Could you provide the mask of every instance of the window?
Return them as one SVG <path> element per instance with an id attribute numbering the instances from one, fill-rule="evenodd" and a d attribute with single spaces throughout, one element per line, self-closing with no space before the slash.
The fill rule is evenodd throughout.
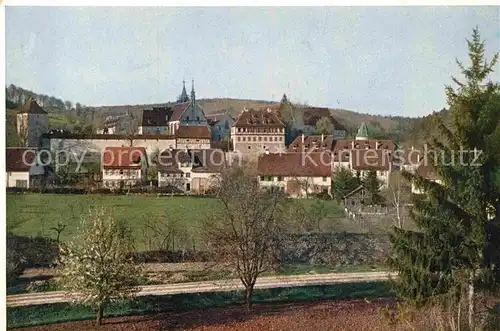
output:
<path id="1" fill-rule="evenodd" d="M 324 176 L 322 179 L 324 183 L 325 182 L 327 181 L 327 177 Z"/>
<path id="2" fill-rule="evenodd" d="M 189 116 L 187 116 L 186 119 L 186 121 L 189 121 Z"/>
<path id="3" fill-rule="evenodd" d="M 198 115 L 197 117 L 197 121 L 200 121 L 200 119 Z"/>
<path id="4" fill-rule="evenodd" d="M 124 171 L 122 170 L 120 170 L 120 175 L 123 175 L 124 173 Z"/>
<path id="5" fill-rule="evenodd" d="M 246 141 L 246 137 L 242 137 L 242 141 Z"/>
<path id="6" fill-rule="evenodd" d="M 256 141 L 256 137 L 254 135 L 253 139 L 254 143 Z"/>
<path id="7" fill-rule="evenodd" d="M 258 138 L 258 141 L 261 141 L 262 139 L 262 137 L 260 135 Z"/>
<path id="8" fill-rule="evenodd" d="M 185 177 L 188 178 L 190 178 L 190 173 L 185 173 Z"/>
<path id="9" fill-rule="evenodd" d="M 282 179 L 283 181 L 282 176 L 278 176 L 277 179 L 277 181 L 282 181 Z"/>
<path id="10" fill-rule="evenodd" d="M 251 149 L 251 146 L 248 146 L 248 149 Z"/>
<path id="11" fill-rule="evenodd" d="M 237 137 L 237 141 L 240 141 L 240 137 Z"/>
<path id="12" fill-rule="evenodd" d="M 28 186 L 28 181 L 26 180 L 16 180 L 16 187 L 19 188 L 27 188 Z"/>
<path id="13" fill-rule="evenodd" d="M 264 141 L 267 141 L 267 137 L 263 137 Z"/>
<path id="14" fill-rule="evenodd" d="M 184 173 L 180 173 L 180 177 L 184 177 Z"/>
<path id="15" fill-rule="evenodd" d="M 260 176 L 260 180 L 263 181 L 264 181 L 264 176 Z"/>

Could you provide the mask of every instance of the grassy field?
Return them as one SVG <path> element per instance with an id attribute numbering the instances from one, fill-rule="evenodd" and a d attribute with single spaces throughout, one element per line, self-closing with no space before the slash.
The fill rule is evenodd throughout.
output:
<path id="1" fill-rule="evenodd" d="M 123 301 L 110 304 L 105 311 L 105 316 L 121 316 L 164 312 L 213 307 L 220 307 L 242 303 L 243 296 L 241 290 L 231 292 L 222 292 L 187 294 L 183 294 L 164 296 L 153 296 L 139 297 L 133 301 Z M 260 290 L 256 290 L 254 296 L 254 303 L 268 303 L 309 301 L 356 298 L 365 297 L 369 298 L 394 295 L 388 282 L 378 281 L 376 282 L 346 283 L 324 286 L 314 286 L 287 288 L 279 288 Z M 67 321 L 93 319 L 95 314 L 90 307 L 83 305 L 72 305 L 68 303 L 21 307 L 7 308 L 7 319 L 9 328 L 57 323 Z"/>
<path id="2" fill-rule="evenodd" d="M 62 241 L 72 238 L 76 233 L 81 217 L 90 207 L 103 206 L 111 211 L 117 220 L 125 222 L 131 229 L 136 239 L 137 250 L 149 249 L 144 241 L 144 226 L 148 220 L 178 220 L 179 230 L 184 232 L 183 236 L 198 239 L 197 234 L 203 220 L 212 215 L 217 215 L 219 202 L 211 198 L 185 197 L 165 197 L 130 195 L 68 195 L 46 194 L 7 194 L 6 200 L 7 212 L 7 228 L 15 234 L 33 236 L 56 237 L 56 233 L 52 228 L 60 222 L 67 225 L 61 236 Z M 333 201 L 323 201 L 330 219 L 323 221 L 328 222 L 334 219 L 341 219 L 343 215 L 341 208 Z M 313 208 L 316 200 L 311 199 L 307 200 L 297 200 L 306 205 L 306 208 Z"/>

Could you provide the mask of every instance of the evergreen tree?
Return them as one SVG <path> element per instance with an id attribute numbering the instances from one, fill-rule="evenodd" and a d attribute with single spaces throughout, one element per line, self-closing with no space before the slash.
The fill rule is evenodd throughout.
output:
<path id="1" fill-rule="evenodd" d="M 362 183 L 365 188 L 369 193 L 369 203 L 372 205 L 376 205 L 380 204 L 384 202 L 384 199 L 380 192 L 381 183 L 380 182 L 377 176 L 377 172 L 374 170 L 370 170 L 363 179 Z"/>
<path id="2" fill-rule="evenodd" d="M 361 183 L 358 177 L 354 176 L 352 172 L 348 168 L 342 167 L 336 171 L 333 178 L 332 188 L 332 192 L 334 197 L 337 201 L 341 201 L 345 195 L 349 193 L 359 186 Z"/>
<path id="3" fill-rule="evenodd" d="M 444 299 L 454 307 L 460 307 L 461 302 L 467 302 L 469 327 L 474 328 L 474 299 L 479 291 L 497 289 L 500 281 L 499 235 L 500 191 L 495 179 L 500 169 L 500 154 L 497 149 L 500 138 L 500 85 L 487 79 L 498 61 L 498 54 L 489 62 L 484 58 L 484 43 L 481 39 L 478 30 L 474 28 L 472 38 L 468 43 L 471 66 L 467 68 L 457 59 L 458 66 L 465 77 L 465 82 L 452 78 L 459 88 L 446 87 L 447 101 L 450 107 L 451 125 L 447 127 L 438 119 L 437 125 L 440 135 L 431 139 L 429 143 L 432 151 L 425 156 L 424 162 L 433 167 L 442 183 L 436 183 L 414 174 L 405 173 L 405 176 L 426 192 L 423 196 L 415 198 L 411 214 L 419 231 L 396 230 L 391 237 L 392 247 L 389 264 L 400 273 L 396 284 L 399 295 L 417 304 L 425 303 L 438 298 Z"/>

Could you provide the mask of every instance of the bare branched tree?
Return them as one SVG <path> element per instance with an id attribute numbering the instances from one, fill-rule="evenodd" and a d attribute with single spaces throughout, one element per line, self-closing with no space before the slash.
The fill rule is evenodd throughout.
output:
<path id="1" fill-rule="evenodd" d="M 393 225 L 401 229 L 404 225 L 405 217 L 404 207 L 409 203 L 410 199 L 410 193 L 411 189 L 409 185 L 405 180 L 400 172 L 395 173 L 391 174 L 386 192 L 387 202 L 388 200 L 394 209 L 395 215 L 393 221 Z"/>
<path id="2" fill-rule="evenodd" d="M 245 287 L 245 299 L 248 310 L 252 309 L 252 301 L 254 286 L 259 275 L 268 270 L 276 269 L 281 264 L 281 239 L 286 229 L 283 208 L 284 196 L 280 190 L 262 190 L 258 184 L 257 177 L 246 172 L 241 167 L 235 167 L 225 170 L 218 180 L 216 187 L 216 195 L 221 204 L 221 213 L 209 218 L 204 227 L 205 240 L 216 261 L 231 266 Z"/>

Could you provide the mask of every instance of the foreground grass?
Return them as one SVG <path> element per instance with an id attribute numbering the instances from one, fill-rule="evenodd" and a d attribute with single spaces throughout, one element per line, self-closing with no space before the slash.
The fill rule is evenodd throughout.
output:
<path id="1" fill-rule="evenodd" d="M 217 199 L 184 196 L 168 197 L 157 197 L 153 195 L 94 195 L 22 194 L 7 194 L 6 200 L 7 218 L 7 228 L 15 234 L 31 236 L 41 236 L 55 238 L 57 233 L 52 229 L 59 223 L 68 225 L 59 238 L 63 241 L 73 238 L 76 233 L 80 220 L 81 215 L 87 212 L 89 208 L 100 206 L 105 207 L 111 211 L 118 221 L 122 221 L 129 226 L 136 240 L 136 246 L 138 250 L 157 249 L 146 246 L 144 231 L 149 232 L 145 227 L 147 221 L 155 221 L 177 220 L 179 225 L 177 245 L 184 244 L 189 248 L 200 244 L 199 231 L 201 223 L 210 215 L 217 215 L 220 211 L 220 203 Z M 343 210 L 333 201 L 324 201 L 329 214 L 333 220 L 343 218 Z M 311 208 L 317 199 L 299 200 L 307 208 Z"/>
<path id="2" fill-rule="evenodd" d="M 185 310 L 214 307 L 220 307 L 243 303 L 243 294 L 240 290 L 231 292 L 221 292 L 139 297 L 134 300 L 117 302 L 109 305 L 105 311 L 105 317 L 122 316 Z M 388 296 L 394 296 L 389 281 L 376 281 L 374 282 L 345 283 L 323 286 L 313 286 L 256 290 L 254 297 L 254 303 L 292 302 L 349 299 L 364 297 L 368 298 Z M 90 307 L 78 304 L 61 303 L 57 304 L 7 308 L 7 322 L 8 328 L 24 327 L 79 320 L 95 319 L 95 314 Z"/>

